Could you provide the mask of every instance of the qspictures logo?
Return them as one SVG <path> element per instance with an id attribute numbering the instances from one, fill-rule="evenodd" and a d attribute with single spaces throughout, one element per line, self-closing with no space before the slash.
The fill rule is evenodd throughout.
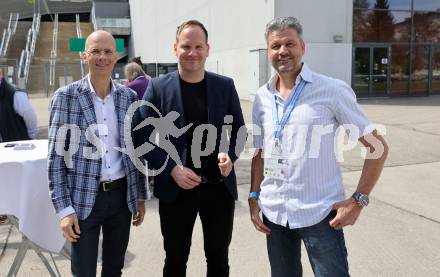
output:
<path id="1" fill-rule="evenodd" d="M 124 146 L 114 148 L 128 157 L 139 171 L 151 177 L 162 173 L 171 158 L 178 166 L 183 164 L 176 147 L 172 143 L 171 138 L 178 138 L 185 134 L 192 127 L 192 123 L 178 129 L 176 122 L 181 115 L 173 110 L 164 116 L 150 101 L 138 100 L 130 105 L 124 119 Z M 289 160 L 306 159 L 318 159 L 322 153 L 321 148 L 323 140 L 330 140 L 335 159 L 339 162 L 344 162 L 343 153 L 356 147 L 358 138 L 363 136 L 374 149 L 367 156 L 368 149 L 361 148 L 361 156 L 365 159 L 377 159 L 384 153 L 383 144 L 373 136 L 368 136 L 374 129 L 384 136 L 386 132 L 385 125 L 373 124 L 366 126 L 362 130 L 357 126 L 352 124 L 334 125 L 336 124 L 318 125 L 295 124 L 297 125 L 286 125 L 282 132 L 283 136 L 280 142 L 281 151 L 288 154 L 284 157 Z M 193 138 L 190 148 L 191 158 L 196 169 L 201 167 L 201 157 L 205 157 L 213 153 L 218 145 L 218 151 L 228 153 L 232 151 L 241 159 L 252 159 L 257 152 L 255 148 L 245 146 L 248 136 L 247 130 L 252 131 L 253 139 L 264 142 L 260 147 L 264 148 L 264 158 L 271 158 L 273 151 L 275 126 L 260 126 L 253 124 L 248 124 L 241 126 L 236 131 L 234 149 L 230 149 L 233 124 L 234 118 L 226 114 L 220 133 L 213 124 L 203 124 L 195 127 L 193 133 Z M 55 150 L 57 155 L 63 156 L 66 168 L 74 168 L 74 155 L 83 155 L 84 158 L 94 160 L 102 159 L 106 151 L 102 138 L 109 133 L 106 124 L 91 124 L 84 132 L 79 126 L 72 124 L 65 124 L 58 129 L 56 135 Z M 160 167 L 153 170 L 147 169 L 148 153 L 155 149 L 159 148 L 166 153 L 166 159 Z M 148 110 L 155 115 L 142 118 L 136 126 L 132 127 L 137 114 L 146 114 L 138 113 L 138 109 Z M 141 138 L 141 144 L 136 147 L 134 141 L 133 132 L 140 132 L 144 128 L 148 128 L 150 132 L 145 132 L 146 136 Z M 85 136 L 86 143 L 81 144 L 81 135 Z M 218 132 L 221 134 L 219 144 L 217 140 Z M 77 153 L 81 149 L 83 153 Z"/>

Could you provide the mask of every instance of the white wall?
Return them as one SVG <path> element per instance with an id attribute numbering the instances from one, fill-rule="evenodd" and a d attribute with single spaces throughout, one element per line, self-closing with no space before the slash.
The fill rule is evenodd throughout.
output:
<path id="1" fill-rule="evenodd" d="M 306 43 L 306 53 L 303 59 L 312 70 L 319 73 L 343 80 L 349 84 L 351 83 L 351 73 L 352 51 L 352 45 L 347 43 Z"/>
<path id="2" fill-rule="evenodd" d="M 306 1 L 300 0 L 277 0 L 275 3 L 275 16 L 293 16 L 299 19 L 303 27 L 303 35 L 306 45 L 306 52 L 304 60 L 314 71 L 337 78 L 341 79 L 350 84 L 351 80 L 352 48 L 352 0 L 339 0 L 335 1 L 321 0 L 310 0 Z M 342 42 L 338 43 L 334 43 L 334 35 L 342 36 Z"/>
<path id="3" fill-rule="evenodd" d="M 207 0 L 163 0 L 159 1 L 151 0 L 130 0 L 130 4 L 132 23 L 132 33 L 134 45 L 134 55 L 141 56 L 143 62 L 176 62 L 172 49 L 175 38 L 176 27 L 185 20 L 194 19 L 200 20 L 207 28 L 209 35 L 209 42 L 211 47 L 210 56 L 207 61 L 207 69 L 234 78 L 238 92 L 241 98 L 247 98 L 250 92 L 249 77 L 250 73 L 249 66 L 250 50 L 254 49 L 265 48 L 264 31 L 266 23 L 274 16 L 274 0 L 225 0 L 221 1 Z"/>
<path id="4" fill-rule="evenodd" d="M 264 32 L 266 23 L 276 16 L 295 16 L 300 20 L 304 28 L 304 37 L 306 44 L 306 54 L 304 59 L 313 70 L 334 77 L 342 79 L 349 83 L 351 80 L 352 0 L 339 0 L 335 1 L 321 0 L 225 0 L 221 1 L 209 0 L 130 0 L 130 6 L 132 22 L 132 40 L 134 44 L 132 55 L 141 56 L 144 63 L 155 62 L 165 63 L 176 62 L 172 48 L 175 38 L 175 32 L 178 25 L 182 22 L 189 19 L 198 19 L 205 25 L 208 31 L 211 48 L 210 56 L 207 61 L 207 69 L 234 78 L 237 89 L 241 98 L 250 99 L 255 92 L 255 85 L 250 77 L 256 62 L 250 59 L 256 55 L 250 55 L 250 50 L 265 48 Z M 334 43 L 333 35 L 341 35 L 344 40 L 340 43 Z"/>

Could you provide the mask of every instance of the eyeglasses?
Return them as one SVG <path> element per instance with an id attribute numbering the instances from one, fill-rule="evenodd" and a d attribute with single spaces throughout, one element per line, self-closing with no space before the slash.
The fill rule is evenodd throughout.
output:
<path id="1" fill-rule="evenodd" d="M 220 176 L 214 176 L 213 178 L 209 177 L 207 177 L 207 175 L 211 175 L 215 172 L 208 172 L 207 170 L 209 162 L 209 160 L 207 157 L 202 163 L 202 165 L 199 176 L 202 178 L 201 184 L 209 183 L 214 184 L 218 184 L 222 182 L 223 182 L 223 178 Z M 212 174 L 209 174 L 210 173 Z"/>
<path id="2" fill-rule="evenodd" d="M 113 50 L 109 49 L 93 49 L 88 51 L 87 52 L 87 53 L 93 56 L 101 56 L 99 55 L 104 54 L 104 56 L 110 56 L 114 54 L 115 52 Z"/>

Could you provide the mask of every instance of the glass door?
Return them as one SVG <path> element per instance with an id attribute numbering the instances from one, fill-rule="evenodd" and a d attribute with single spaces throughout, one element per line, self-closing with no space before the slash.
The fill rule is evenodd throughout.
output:
<path id="1" fill-rule="evenodd" d="M 371 82 L 372 87 L 371 96 L 386 96 L 388 91 L 389 77 L 389 53 L 388 48 L 382 47 L 372 47 L 372 53 L 373 57 L 372 58 L 373 62 L 372 67 L 372 76 L 371 74 L 372 84 Z"/>
<path id="2" fill-rule="evenodd" d="M 431 66 L 431 94 L 440 94 L 440 46 L 436 46 L 434 48 L 433 46 Z"/>
<path id="3" fill-rule="evenodd" d="M 354 51 L 354 68 L 352 85 L 353 89 L 358 97 L 365 97 L 369 96 L 370 86 L 369 87 L 370 79 L 370 48 L 362 47 L 356 47 Z"/>
<path id="4" fill-rule="evenodd" d="M 353 53 L 353 71 L 352 86 L 358 97 L 364 97 L 385 96 L 389 95 L 390 87 L 390 60 L 391 48 L 386 45 L 363 45 L 361 46 L 355 46 Z"/>

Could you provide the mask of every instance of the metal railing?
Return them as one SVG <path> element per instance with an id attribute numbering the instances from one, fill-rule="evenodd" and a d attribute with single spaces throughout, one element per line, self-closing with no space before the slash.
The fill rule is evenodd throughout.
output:
<path id="1" fill-rule="evenodd" d="M 81 26 L 80 22 L 80 18 L 79 14 L 76 14 L 76 28 L 77 36 L 78 38 L 82 38 Z M 81 67 L 81 76 L 84 77 L 85 75 L 85 66 L 84 62 L 82 58 L 82 53 L 80 50 L 79 54 Z"/>
<path id="2" fill-rule="evenodd" d="M 4 45 L 6 44 L 7 34 L 7 29 L 4 29 L 3 32 L 2 40 L 0 46 L 0 57 L 3 57 L 3 53 Z"/>
<path id="3" fill-rule="evenodd" d="M 32 77 L 28 80 L 30 80 L 27 85 L 26 90 L 29 94 L 45 94 L 48 96 L 52 94 L 57 88 L 65 86 L 75 81 L 82 79 L 80 70 L 80 66 L 79 62 L 74 64 L 72 63 L 64 63 L 58 58 L 55 69 L 54 85 L 49 84 L 50 72 L 50 64 L 31 64 L 30 68 L 30 72 L 32 72 Z M 60 31 L 62 30 L 60 25 Z"/>
<path id="4" fill-rule="evenodd" d="M 10 41 L 13 35 L 14 34 L 15 34 L 19 17 L 19 13 L 10 13 L 10 15 L 7 29 L 4 29 L 3 32 L 2 40 L 0 46 L 0 57 L 2 57 L 6 56 Z"/>
<path id="5" fill-rule="evenodd" d="M 33 19 L 32 25 L 28 32 L 26 44 L 26 48 L 22 52 L 20 57 L 19 68 L 19 85 L 25 89 L 28 81 L 30 65 L 34 54 L 35 50 L 36 43 L 40 27 L 40 22 L 41 18 L 40 14 L 34 14 Z"/>
<path id="6" fill-rule="evenodd" d="M 94 4 L 92 7 L 92 9 L 90 14 L 91 18 L 91 21 L 93 26 L 93 30 L 95 31 L 98 30 L 96 21 L 95 6 Z"/>
<path id="7" fill-rule="evenodd" d="M 49 85 L 52 86 L 55 84 L 56 61 L 57 57 L 57 49 L 58 29 L 58 14 L 55 14 L 53 30 L 53 34 L 52 49 L 50 55 L 50 60 L 49 79 Z"/>
<path id="8" fill-rule="evenodd" d="M 18 83 L 21 88 L 25 88 L 26 83 L 24 78 L 25 72 L 26 63 L 29 55 L 29 50 L 31 38 L 31 34 L 32 32 L 30 28 L 28 31 L 25 49 L 23 49 L 20 56 L 18 72 Z"/>

